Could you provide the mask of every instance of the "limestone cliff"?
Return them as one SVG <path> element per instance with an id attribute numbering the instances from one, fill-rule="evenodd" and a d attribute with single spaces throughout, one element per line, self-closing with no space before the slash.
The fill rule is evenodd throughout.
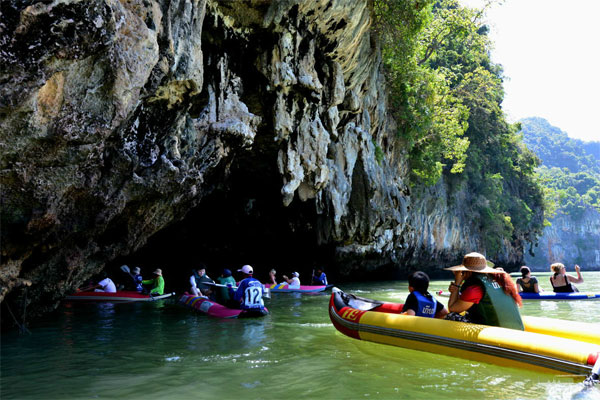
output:
<path id="1" fill-rule="evenodd" d="M 534 256 L 527 254 L 524 261 L 535 270 L 549 271 L 551 263 L 562 262 L 571 273 L 575 264 L 581 265 L 583 271 L 588 270 L 600 270 L 600 213 L 592 207 L 587 207 L 584 213 L 576 219 L 560 212 L 551 220 L 551 226 L 546 227 L 534 252 Z"/>
<path id="2" fill-rule="evenodd" d="M 459 260 L 463 252 L 480 249 L 477 227 L 462 206 L 469 188 L 448 192 L 444 184 L 409 193 L 405 152 L 386 113 L 386 91 L 377 42 L 371 31 L 369 0 L 208 1 L 204 0 L 67 0 L 33 3 L 5 0 L 0 7 L 0 109 L 2 209 L 2 254 L 0 299 L 22 300 L 25 286 L 33 314 L 53 308 L 65 293 L 77 287 L 89 277 L 137 252 L 163 232 L 169 233 L 149 246 L 159 253 L 167 253 L 185 234 L 201 246 L 203 257 L 220 257 L 237 252 L 245 242 L 259 243 L 258 235 L 269 237 L 271 249 L 287 246 L 285 264 L 294 261 L 289 252 L 296 251 L 302 261 L 328 262 L 339 276 L 385 267 L 400 274 L 415 266 L 430 270 Z M 517 262 L 521 249 L 507 243 L 505 262 Z M 170 269 L 183 268 L 171 259 Z"/>

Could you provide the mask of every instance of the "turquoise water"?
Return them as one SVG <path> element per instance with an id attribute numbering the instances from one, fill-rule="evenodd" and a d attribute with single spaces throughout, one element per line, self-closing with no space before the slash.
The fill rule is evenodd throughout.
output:
<path id="1" fill-rule="evenodd" d="M 581 379 L 527 371 L 355 340 L 338 333 L 329 321 L 327 308 L 329 293 L 316 295 L 274 294 L 267 304 L 273 314 L 257 320 L 218 320 L 197 314 L 170 301 L 141 304 L 64 304 L 57 313 L 31 327 L 31 336 L 10 332 L 2 335 L 0 399 L 190 399 L 280 399 L 284 398 L 339 399 L 389 398 L 404 399 L 600 399 L 600 388 L 582 392 Z M 545 316 L 598 323 L 600 335 L 600 301 L 546 302 L 526 302 L 522 310 L 523 315 Z M 408 293 L 406 281 L 340 284 L 341 289 L 369 298 L 403 302 Z M 585 283 L 578 285 L 581 291 L 600 292 L 600 272 L 584 272 Z M 447 289 L 448 281 L 433 281 L 431 290 Z M 548 287 L 546 275 L 538 273 L 542 287 Z"/>

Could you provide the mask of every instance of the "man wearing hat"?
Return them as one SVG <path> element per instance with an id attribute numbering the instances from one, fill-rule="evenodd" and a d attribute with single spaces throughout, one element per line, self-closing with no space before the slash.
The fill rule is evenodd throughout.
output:
<path id="1" fill-rule="evenodd" d="M 292 277 L 291 279 L 289 278 L 285 275 L 283 275 L 284 280 L 288 283 L 288 286 L 290 289 L 295 288 L 297 289 L 301 287 L 300 286 L 299 273 L 298 272 L 294 272 L 292 273 Z"/>
<path id="2" fill-rule="evenodd" d="M 162 270 L 160 269 L 153 270 L 154 278 L 150 280 L 143 280 L 142 283 L 144 285 L 152 285 L 152 289 L 148 292 L 151 296 L 156 295 L 164 295 L 164 288 L 165 284 L 164 280 L 162 276 Z"/>
<path id="3" fill-rule="evenodd" d="M 234 296 L 234 300 L 244 312 L 238 317 L 245 317 L 263 315 L 267 313 L 263 300 L 263 284 L 253 277 L 253 268 L 249 265 L 245 265 L 237 272 L 241 272 L 245 277 L 240 283 Z"/>
<path id="4" fill-rule="evenodd" d="M 515 329 L 524 330 L 524 328 L 518 308 L 522 303 L 516 287 L 508 275 L 502 270 L 491 268 L 483 255 L 473 252 L 464 256 L 462 264 L 444 269 L 454 272 L 455 280 L 449 285 L 450 297 L 448 303 L 448 310 L 452 313 L 461 313 L 467 311 L 469 322 Z"/>

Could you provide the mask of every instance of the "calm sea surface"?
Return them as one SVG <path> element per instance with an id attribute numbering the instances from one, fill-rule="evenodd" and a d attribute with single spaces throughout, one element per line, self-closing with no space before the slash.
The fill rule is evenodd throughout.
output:
<path id="1" fill-rule="evenodd" d="M 16 332 L 3 333 L 1 340 L 0 399 L 7 399 L 286 399 L 363 399 L 367 398 L 426 399 L 600 399 L 600 387 L 582 392 L 581 379 L 509 368 L 351 339 L 337 332 L 329 320 L 327 309 L 329 293 L 316 295 L 274 294 L 267 304 L 273 314 L 265 318 L 254 320 L 218 320 L 197 314 L 170 301 L 141 304 L 65 304 L 53 315 L 31 327 L 31 335 L 20 335 Z M 600 331 L 600 301 L 546 302 L 525 302 L 522 314 L 597 323 Z M 341 289 L 369 298 L 403 302 L 408 293 L 406 281 L 340 284 Z M 600 272 L 583 272 L 585 283 L 578 285 L 581 291 L 600 292 Z M 448 281 L 433 281 L 430 290 L 447 289 Z M 547 274 L 536 273 L 543 288 L 549 289 Z"/>

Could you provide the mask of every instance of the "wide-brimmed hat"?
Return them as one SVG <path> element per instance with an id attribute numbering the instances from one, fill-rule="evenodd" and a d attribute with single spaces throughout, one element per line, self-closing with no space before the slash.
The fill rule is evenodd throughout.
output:
<path id="1" fill-rule="evenodd" d="M 445 270 L 456 271 L 468 271 L 480 273 L 500 273 L 505 272 L 490 267 L 488 262 L 482 254 L 473 252 L 464 256 L 462 264 L 460 265 L 444 268 Z"/>
<path id="2" fill-rule="evenodd" d="M 153 271 L 153 275 L 154 274 L 161 276 L 162 276 L 162 271 L 161 269 L 157 269 Z"/>

